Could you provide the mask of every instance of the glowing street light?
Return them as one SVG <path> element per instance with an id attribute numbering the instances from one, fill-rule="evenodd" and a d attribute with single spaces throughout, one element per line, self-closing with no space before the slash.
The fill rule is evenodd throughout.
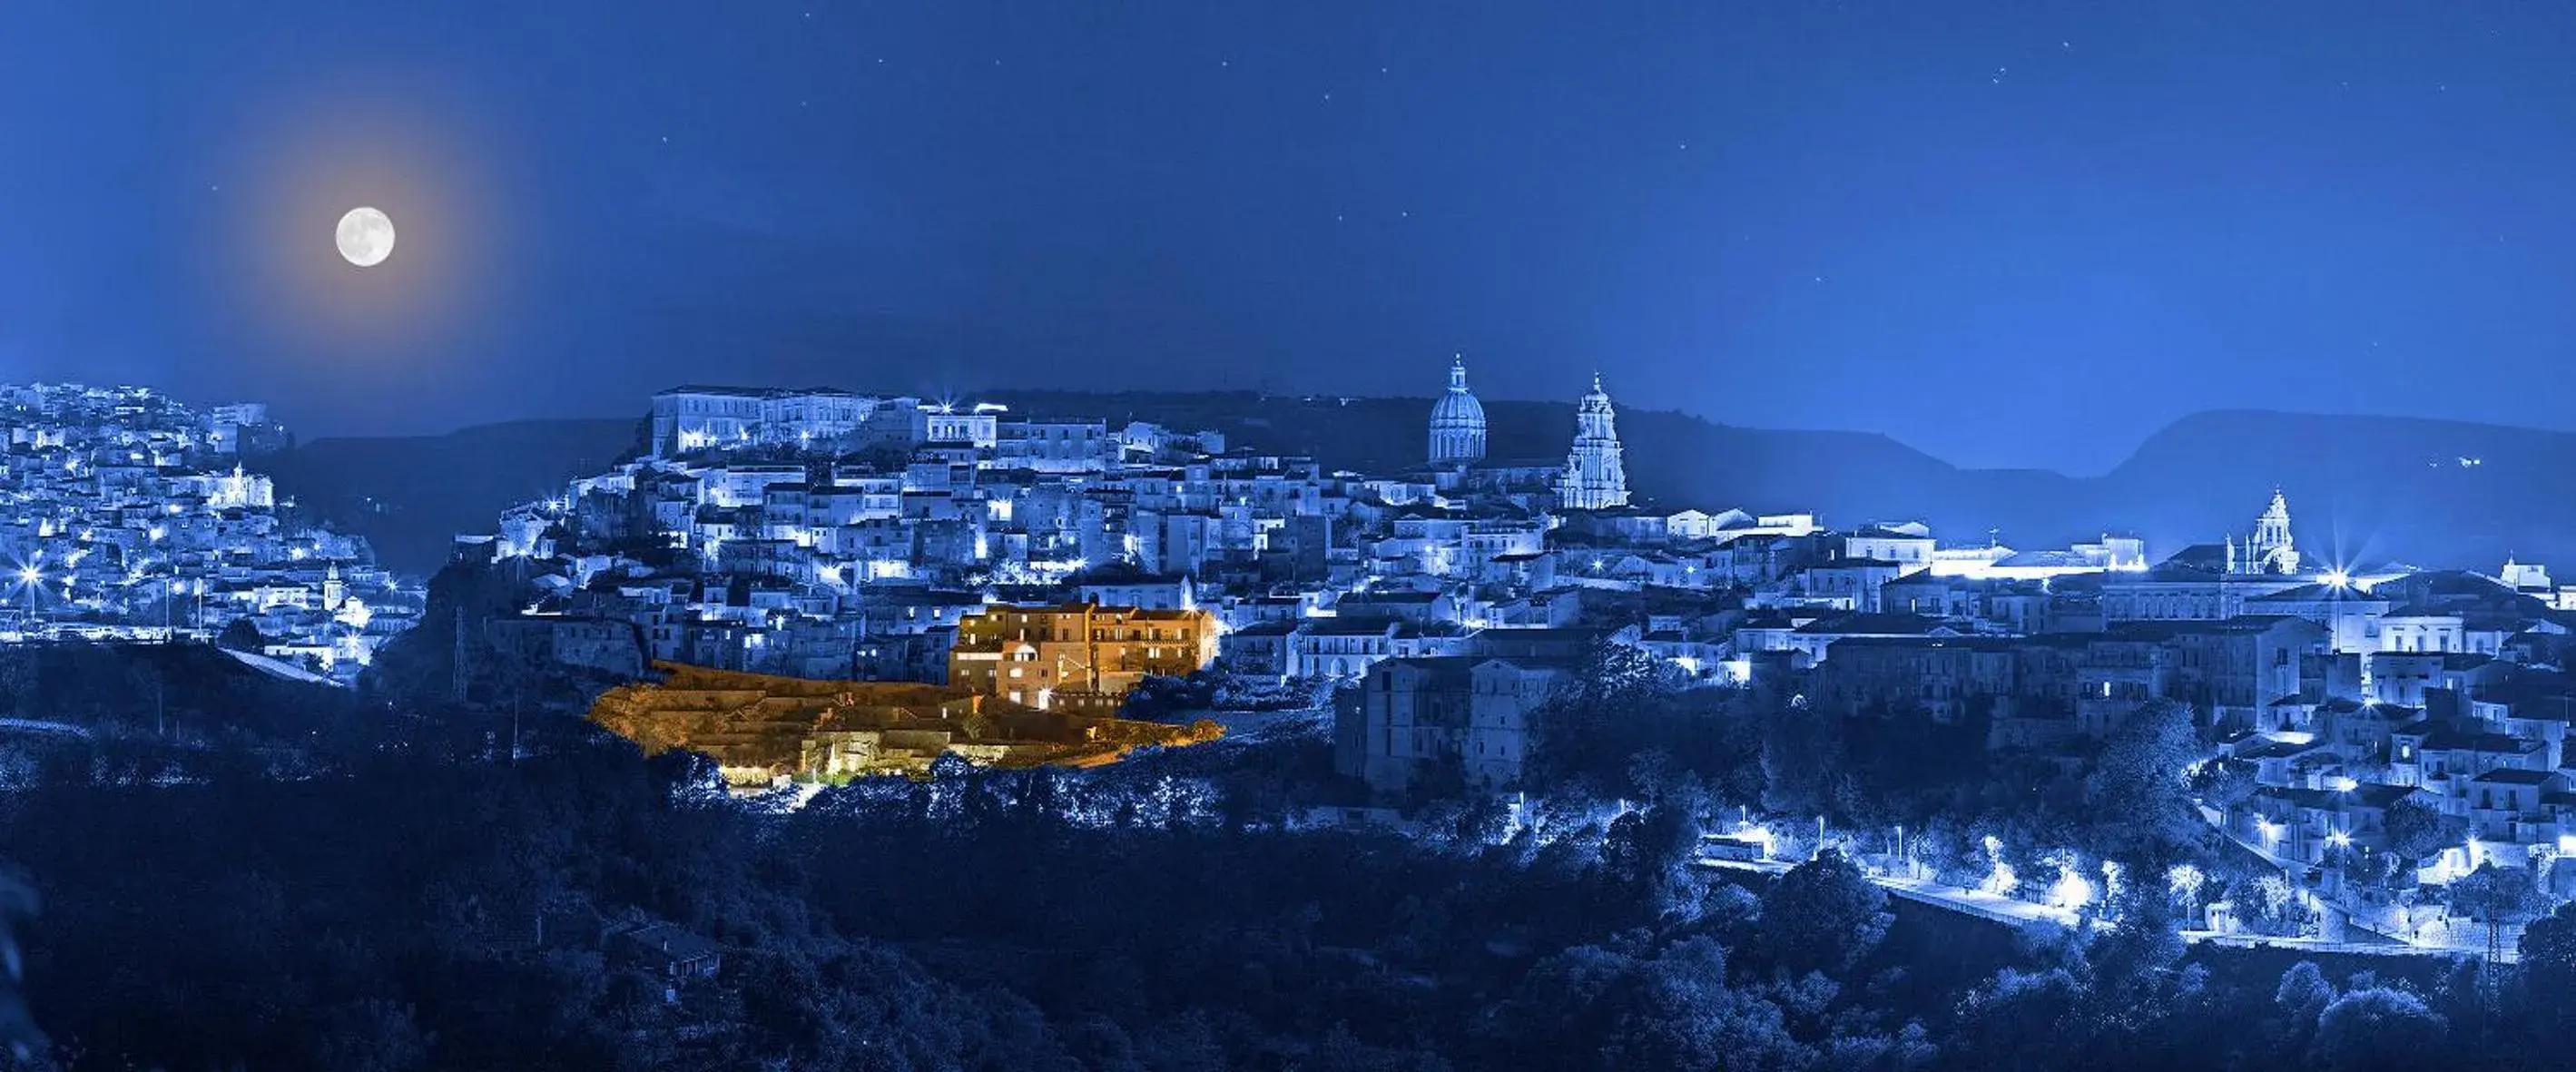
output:
<path id="1" fill-rule="evenodd" d="M 2325 584 L 2330 588 L 2338 591 L 2348 589 L 2351 585 L 2351 579 L 2349 573 L 2343 567 L 2337 567 L 2325 572 L 2323 579 Z"/>
<path id="2" fill-rule="evenodd" d="M 2329 844 L 2337 848 L 2349 848 L 2352 842 L 2350 835 L 2346 832 L 2336 831 L 2329 834 L 2327 838 Z"/>
<path id="3" fill-rule="evenodd" d="M 37 617 L 37 600 L 44 574 L 36 562 L 30 562 L 20 567 L 17 574 L 26 598 L 26 618 L 31 626 Z M 65 579 L 68 585 L 69 577 L 68 573 Z"/>
<path id="4" fill-rule="evenodd" d="M 1763 860 L 1769 860 L 1775 858 L 1777 844 L 1775 834 L 1767 827 L 1746 822 L 1741 824 L 1736 832 L 1737 836 L 1759 845 Z"/>

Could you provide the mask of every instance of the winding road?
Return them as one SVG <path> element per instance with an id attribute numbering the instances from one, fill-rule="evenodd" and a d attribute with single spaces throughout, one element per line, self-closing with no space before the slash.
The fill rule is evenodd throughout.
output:
<path id="1" fill-rule="evenodd" d="M 1985 892 L 1899 876 L 1869 874 L 1870 880 L 1892 895 L 1926 905 L 2013 926 L 2043 923 L 2069 928 L 2076 926 L 2084 919 L 2079 912 Z M 2205 931 L 2181 931 L 2181 935 L 2187 943 L 2236 948 L 2272 948 L 2312 952 L 2375 956 L 2459 956 L 2460 949 L 2411 945 L 2393 942 L 2344 942 L 2247 934 L 2223 934 Z M 1777 875 L 1795 865 L 1781 861 L 1735 861 L 1702 857 L 1697 863 L 1704 868 Z M 2094 925 L 2106 928 L 2112 924 L 2095 918 Z"/>

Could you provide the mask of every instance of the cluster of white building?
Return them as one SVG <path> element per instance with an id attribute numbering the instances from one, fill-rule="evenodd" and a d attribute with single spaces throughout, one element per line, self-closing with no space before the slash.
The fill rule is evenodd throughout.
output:
<path id="1" fill-rule="evenodd" d="M 495 534 L 460 538 L 465 557 L 513 563 L 535 576 L 544 596 L 502 628 L 549 657 L 624 673 L 651 659 L 815 677 L 941 681 L 960 618 L 994 604 L 1088 603 L 1212 612 L 1224 628 L 1220 662 L 1241 680 L 1362 679 L 1395 662 L 1423 681 L 1417 702 L 1375 680 L 1343 729 L 1345 769 L 1392 790 L 1429 765 L 1471 767 L 1486 782 L 1516 777 L 1524 718 L 1496 710 L 1473 733 L 1448 696 L 1496 659 L 1526 698 L 1605 638 L 1663 655 L 1703 684 L 1742 684 L 1762 661 L 1805 651 L 1802 672 L 1834 637 L 1866 635 L 1906 611 L 1942 630 L 1996 634 L 2068 618 L 2046 588 L 2074 577 L 2145 570 L 2144 548 L 2120 538 L 2054 552 L 1939 547 L 1924 526 L 1900 523 L 1834 531 L 1811 515 L 1659 508 L 1631 499 L 1611 400 L 1597 379 L 1580 401 L 1564 456 L 1523 461 L 1488 459 L 1484 411 L 1456 363 L 1428 421 L 1424 464 L 1390 472 L 1328 471 L 1311 459 L 1229 448 L 1222 435 L 840 391 L 681 387 L 654 397 L 650 454 L 507 512 Z"/>
<path id="2" fill-rule="evenodd" d="M 146 388 L 37 384 L 0 386 L 0 427 L 7 437 L 0 461 L 0 573 L 8 597 L 0 603 L 0 640 L 213 638 L 237 622 L 250 622 L 265 638 L 263 654 L 347 681 L 370 661 L 374 649 L 416 621 L 423 599 L 418 587 L 376 567 L 364 541 L 288 521 L 268 477 L 245 471 L 243 459 L 283 449 L 292 442 L 258 404 L 228 405 L 200 413 Z"/>
<path id="3" fill-rule="evenodd" d="M 1330 679 L 1346 684 L 1335 741 L 1340 768 L 1392 792 L 1433 773 L 1509 785 L 1529 753 L 1528 717 L 1605 640 L 1653 653 L 1704 686 L 1774 685 L 1820 711 L 1891 711 L 1985 725 L 1989 747 L 2073 762 L 2144 702 L 2179 700 L 2229 739 L 2228 754 L 2259 772 L 2262 789 L 2226 822 L 2289 862 L 2380 844 L 2374 809 L 2411 794 L 2458 823 L 2463 842 L 2449 869 L 2489 860 L 2548 864 L 2576 825 L 2562 745 L 2576 693 L 2559 669 L 2570 599 L 2535 566 L 2513 562 L 2495 576 L 2315 562 L 2296 548 L 2286 496 L 2276 493 L 2245 533 L 2152 559 L 2139 539 L 2115 536 L 2051 551 L 1941 542 L 1918 522 L 1830 527 L 1811 514 L 1659 507 L 1629 496 L 1611 401 L 1598 385 L 1581 400 L 1566 457 L 1520 462 L 1487 459 L 1484 413 L 1457 364 L 1429 419 L 1424 465 L 1393 473 L 1332 472 L 1305 458 L 1229 449 L 1220 435 L 840 392 L 681 388 L 655 397 L 652 454 L 509 512 L 496 535 L 464 538 L 464 553 L 529 567 L 547 595 L 506 624 L 558 659 L 628 671 L 651 659 L 820 677 L 942 681 L 960 619 L 991 606 L 1075 603 L 1210 611 L 1222 626 L 1218 663 L 1239 681 Z"/>
<path id="4" fill-rule="evenodd" d="M 2277 492 L 2246 536 L 2183 549 L 2148 569 L 2133 568 L 2135 548 L 2113 540 L 2069 552 L 2096 567 L 2031 582 L 1994 569 L 1980 578 L 1942 569 L 1946 549 L 1878 541 L 1892 529 L 1847 536 L 1842 557 L 1807 566 L 1806 592 L 1830 590 L 1852 602 L 1852 614 L 1801 608 L 1795 583 L 1774 586 L 1790 605 L 1760 611 L 1758 590 L 1734 630 L 1734 654 L 1818 711 L 1979 720 L 1991 749 L 2035 755 L 2073 767 L 2094 744 L 2147 702 L 2182 702 L 2222 742 L 2218 760 L 2251 777 L 2252 793 L 2212 803 L 2206 816 L 2243 843 L 2282 864 L 2334 913 L 2398 938 L 2458 946 L 2475 906 L 2451 907 L 2423 894 L 2487 863 L 2525 871 L 2552 898 L 2576 892 L 2576 753 L 2565 746 L 2576 715 L 2576 678 L 2567 674 L 2576 595 L 2534 564 L 2509 561 L 2493 574 L 2313 562 L 2296 549 L 2286 497 Z M 2414 805 L 2438 818 L 2435 849 L 2408 871 L 2379 858 L 2392 850 L 2389 812 Z"/>

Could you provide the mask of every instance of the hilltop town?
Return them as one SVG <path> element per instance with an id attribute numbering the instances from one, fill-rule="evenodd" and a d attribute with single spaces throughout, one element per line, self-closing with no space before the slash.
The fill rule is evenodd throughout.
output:
<path id="1" fill-rule="evenodd" d="M 379 646 L 413 625 L 423 602 L 419 584 L 379 568 L 366 542 L 299 520 L 268 477 L 244 468 L 287 447 L 292 439 L 258 402 L 196 410 L 148 388 L 38 384 L 0 386 L 0 424 L 8 446 L 0 458 L 0 554 L 6 554 L 8 599 L 0 604 L 0 641 L 227 639 L 227 646 L 276 670 L 353 682 Z"/>
<path id="2" fill-rule="evenodd" d="M 194 411 L 141 388 L 13 388 L 8 469 L 20 587 L 0 615 L 14 717 L 0 784 L 184 785 L 224 770 L 238 746 L 261 758 L 252 781 L 288 780 L 416 755 L 466 767 L 635 762 L 685 800 L 742 799 L 731 823 L 771 815 L 901 832 L 909 851 L 956 851 L 984 829 L 1112 839 L 1134 831 L 1374 831 L 1426 853 L 1571 844 L 1587 873 L 1636 866 L 1621 888 L 1641 921 L 1733 881 L 1764 882 L 1785 913 L 1807 883 L 2060 934 L 2123 933 L 2135 923 L 2195 947 L 2268 946 L 2399 964 L 2450 955 L 2512 961 L 2575 889 L 2576 803 L 2565 741 L 2576 698 L 2566 667 L 2576 593 L 2531 561 L 2449 570 L 2343 558 L 2300 529 L 2287 486 L 2203 542 L 2167 548 L 2118 530 L 2064 547 L 2012 548 L 1990 533 L 1954 539 L 1913 518 L 1832 519 L 1790 504 L 1680 502 L 1635 485 L 1606 382 L 1581 393 L 1560 456 L 1498 458 L 1463 361 L 1425 413 L 1417 463 L 1367 473 L 1245 447 L 1214 431 L 831 389 L 680 387 L 653 396 L 637 450 L 454 539 L 450 563 L 428 584 L 380 568 L 366 543 L 312 521 L 261 472 L 287 437 L 256 405 Z M 627 921 L 598 933 L 667 935 L 673 1000 L 737 986 L 722 942 L 607 900 L 593 907 Z M 662 908 L 699 927 L 730 917 Z"/>
<path id="3" fill-rule="evenodd" d="M 883 773 L 929 777 L 943 757 L 1008 768 L 1112 764 L 1141 746 L 1205 743 L 1246 712 L 1304 711 L 1340 788 L 1299 799 L 1304 821 L 1414 822 L 1433 801 L 1500 799 L 1519 809 L 1720 724 L 1761 756 L 1760 785 L 1700 848 L 1707 867 L 1777 868 L 1835 845 L 1893 890 L 1964 911 L 2065 919 L 2111 910 L 2115 848 L 2022 802 L 1961 810 L 1920 797 L 1928 785 L 1989 794 L 1998 780 L 2090 793 L 2113 757 L 2157 739 L 2202 834 L 2260 864 L 2225 881 L 2176 865 L 2185 934 L 2510 954 L 2523 914 L 2486 910 L 2469 894 L 2510 873 L 2541 904 L 2567 897 L 2576 826 L 2567 738 L 2576 685 L 2565 672 L 2576 593 L 2534 562 L 2449 570 L 2339 558 L 2302 538 L 2284 487 L 2239 530 L 2170 549 L 2118 531 L 2066 547 L 2022 549 L 1900 518 L 1841 521 L 1794 508 L 1666 501 L 1630 484 L 1615 402 L 1597 378 L 1579 398 L 1562 456 L 1495 458 L 1465 363 L 1454 361 L 1424 420 L 1418 464 L 1370 473 L 1239 447 L 1220 432 L 830 389 L 679 387 L 653 396 L 639 449 L 454 541 L 455 576 L 504 578 L 502 601 L 429 612 L 430 592 L 378 565 L 368 545 L 311 520 L 260 471 L 291 439 L 256 403 L 195 410 L 146 389 L 45 385 L 4 389 L 12 599 L 0 604 L 0 641 L 25 644 L 209 642 L 270 676 L 358 684 L 390 643 L 455 669 L 443 700 L 510 710 L 573 703 L 647 749 L 704 752 L 737 788 L 815 787 Z M 1943 772 L 1883 755 L 1890 733 L 1946 750 Z M 559 679 L 546 690 L 493 691 L 493 682 L 533 671 Z"/>
<path id="4" fill-rule="evenodd" d="M 2332 917 L 2409 939 L 2453 940 L 2389 896 L 2497 863 L 2528 870 L 2547 891 L 2576 814 L 2561 743 L 2576 687 L 2559 669 L 2576 593 L 2520 561 L 2488 573 L 2330 560 L 2298 542 L 2286 489 L 2205 544 L 2157 550 L 2118 532 L 2065 548 L 2014 549 L 1989 538 L 1952 541 L 1903 518 L 1832 524 L 1812 514 L 1665 502 L 1628 486 L 1612 397 L 1595 378 L 1558 458 L 1489 458 L 1483 409 L 1458 361 L 1426 419 L 1421 464 L 1394 472 L 1328 471 L 1310 459 L 1233 449 L 1216 433 L 845 391 L 680 387 L 652 398 L 649 450 L 502 516 L 495 534 L 460 537 L 459 558 L 531 576 L 537 600 L 489 626 L 514 649 L 621 678 L 659 662 L 806 678 L 942 684 L 1040 710 L 1110 713 L 1148 680 L 1193 677 L 1225 697 L 1334 696 L 1334 764 L 1368 800 L 1413 800 L 1430 785 L 1523 791 L 1546 743 L 1540 713 L 1595 670 L 1604 645 L 1648 658 L 1672 688 L 1784 700 L 1822 720 L 1902 718 L 1974 733 L 1993 761 L 2081 769 L 2139 709 L 2180 704 L 2208 745 L 2191 759 L 2211 825 L 2297 877 Z M 2226 905 L 2193 926 L 2238 927 Z"/>

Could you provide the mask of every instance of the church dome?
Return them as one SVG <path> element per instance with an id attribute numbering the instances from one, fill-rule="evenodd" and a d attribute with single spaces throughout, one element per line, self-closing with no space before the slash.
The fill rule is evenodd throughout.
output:
<path id="1" fill-rule="evenodd" d="M 1481 432 L 1485 425 L 1485 415 L 1480 402 L 1474 394 L 1460 387 L 1445 393 L 1436 403 L 1431 416 L 1433 427 L 1473 428 Z"/>
<path id="2" fill-rule="evenodd" d="M 1480 402 L 1467 386 L 1463 360 L 1453 361 L 1448 389 L 1436 402 L 1430 418 L 1428 460 L 1435 465 L 1479 461 L 1485 453 L 1486 419 Z"/>

